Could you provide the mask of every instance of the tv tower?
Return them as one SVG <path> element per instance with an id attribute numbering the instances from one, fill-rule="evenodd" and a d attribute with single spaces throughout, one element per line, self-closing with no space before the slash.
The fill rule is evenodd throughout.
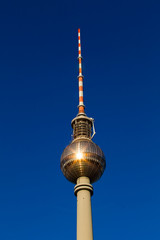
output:
<path id="1" fill-rule="evenodd" d="M 78 29 L 78 50 L 79 72 L 78 78 L 79 88 L 79 103 L 78 107 L 79 111 L 76 117 L 72 120 L 71 125 L 73 129 L 73 139 L 71 143 L 65 148 L 61 156 L 61 169 L 65 177 L 71 182 L 75 184 L 74 191 L 75 196 L 77 196 L 77 240 L 93 240 L 92 220 L 91 201 L 91 197 L 93 194 L 93 187 L 91 184 L 99 179 L 102 175 L 106 166 L 105 157 L 100 147 L 93 142 L 92 139 L 95 133 L 94 124 L 93 118 L 89 118 L 85 113 L 85 108 L 83 100 L 83 86 L 82 63 L 81 48 L 80 29 Z"/>

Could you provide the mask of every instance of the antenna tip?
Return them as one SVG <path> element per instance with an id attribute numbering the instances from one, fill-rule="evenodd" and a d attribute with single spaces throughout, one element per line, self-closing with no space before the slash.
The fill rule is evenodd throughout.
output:
<path id="1" fill-rule="evenodd" d="M 78 33 L 80 33 L 80 28 L 78 28 Z"/>

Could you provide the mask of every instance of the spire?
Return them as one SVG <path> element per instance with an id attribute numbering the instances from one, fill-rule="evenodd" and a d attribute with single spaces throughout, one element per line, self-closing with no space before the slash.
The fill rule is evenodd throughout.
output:
<path id="1" fill-rule="evenodd" d="M 85 114 L 84 111 L 85 105 L 84 107 L 83 96 L 83 82 L 82 67 L 82 63 L 81 48 L 81 44 L 80 33 L 80 29 L 78 29 L 78 53 L 79 69 L 79 73 L 78 77 L 79 85 L 79 104 L 78 106 L 79 110 L 79 114 L 78 112 L 79 116 L 81 114 Z"/>

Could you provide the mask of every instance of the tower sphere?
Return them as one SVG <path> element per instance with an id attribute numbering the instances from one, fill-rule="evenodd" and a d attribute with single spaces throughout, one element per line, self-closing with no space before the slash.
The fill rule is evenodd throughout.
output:
<path id="1" fill-rule="evenodd" d="M 65 177 L 70 181 L 74 183 L 76 183 L 77 179 L 80 177 L 84 176 L 89 178 L 91 183 L 92 183 L 98 180 L 102 175 L 104 171 L 106 165 L 105 161 L 105 157 L 103 152 L 99 146 L 94 143 L 91 139 L 87 138 L 78 138 L 74 140 L 64 149 L 64 150 L 61 156 L 61 169 Z"/>

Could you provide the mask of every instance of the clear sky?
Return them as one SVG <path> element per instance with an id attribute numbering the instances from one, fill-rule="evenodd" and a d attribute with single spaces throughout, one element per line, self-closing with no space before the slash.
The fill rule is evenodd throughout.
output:
<path id="1" fill-rule="evenodd" d="M 160 240 L 160 153 L 159 149 L 160 135 L 160 1 L 125 0 L 73 1 L 40 1 L 6 1 L 0 2 L 0 240 L 31 240 L 76 239 L 76 198 L 73 192 L 74 185 L 66 180 L 60 170 L 60 157 L 63 150 L 70 142 L 72 131 L 70 123 L 78 112 L 78 64 L 77 29 L 81 28 L 84 84 L 84 100 L 87 116 L 95 118 L 96 135 L 93 140 L 103 149 L 106 156 L 107 165 L 106 170 L 100 181 L 94 184 L 94 193 L 92 200 L 94 236 L 95 240 L 103 239 L 112 240 Z"/>

